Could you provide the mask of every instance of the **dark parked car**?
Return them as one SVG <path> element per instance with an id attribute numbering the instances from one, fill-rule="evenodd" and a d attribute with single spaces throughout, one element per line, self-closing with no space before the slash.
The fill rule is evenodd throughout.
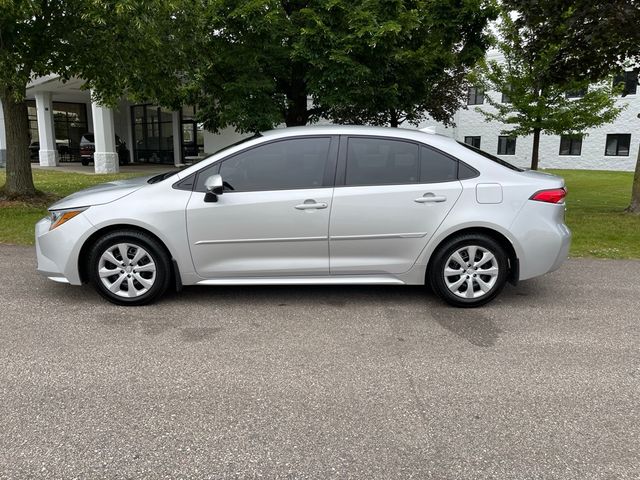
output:
<path id="1" fill-rule="evenodd" d="M 39 141 L 32 141 L 29 145 L 30 157 L 32 162 L 39 162 L 39 154 L 40 146 Z M 56 147 L 59 155 L 63 156 L 68 154 L 70 149 L 69 142 L 68 140 L 64 140 L 56 139 Z"/>
<path id="2" fill-rule="evenodd" d="M 86 166 L 93 161 L 93 157 L 95 149 L 95 138 L 93 133 L 84 133 L 80 141 L 80 153 L 82 165 Z M 122 165 L 129 162 L 129 151 L 126 146 L 126 143 L 122 141 L 117 134 L 115 138 L 116 142 L 116 150 L 118 154 L 119 164 Z"/>

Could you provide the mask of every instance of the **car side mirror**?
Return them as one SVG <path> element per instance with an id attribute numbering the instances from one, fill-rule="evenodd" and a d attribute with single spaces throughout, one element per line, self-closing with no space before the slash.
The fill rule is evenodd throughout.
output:
<path id="1" fill-rule="evenodd" d="M 217 202 L 217 196 L 222 195 L 224 190 L 224 186 L 222 178 L 218 173 L 207 178 L 204 183 L 204 186 L 207 192 L 205 196 L 205 202 Z"/>

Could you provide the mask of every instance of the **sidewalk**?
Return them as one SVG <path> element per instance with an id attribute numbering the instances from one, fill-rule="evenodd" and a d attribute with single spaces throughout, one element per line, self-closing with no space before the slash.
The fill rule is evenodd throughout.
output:
<path id="1" fill-rule="evenodd" d="M 128 164 L 120 166 L 120 173 L 133 173 L 142 175 L 166 172 L 176 168 L 174 165 L 168 164 L 155 164 L 139 163 L 137 164 Z M 55 167 L 43 167 L 36 163 L 32 163 L 32 169 L 37 170 L 42 170 L 63 172 L 70 173 L 81 173 L 91 175 L 95 175 L 93 164 L 84 167 L 80 162 L 64 162 Z"/>

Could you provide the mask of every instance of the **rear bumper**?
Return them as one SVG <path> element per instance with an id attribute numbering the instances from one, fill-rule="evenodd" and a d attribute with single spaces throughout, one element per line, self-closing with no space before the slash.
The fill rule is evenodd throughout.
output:
<path id="1" fill-rule="evenodd" d="M 569 252 L 572 236 L 571 232 L 567 226 L 564 223 L 559 225 L 559 229 L 560 247 L 558 254 L 552 266 L 548 271 L 549 272 L 556 270 L 560 267 L 569 256 Z"/>
<path id="2" fill-rule="evenodd" d="M 542 275 L 558 269 L 568 257 L 572 236 L 571 232 L 564 222 L 564 216 L 565 206 L 531 201 L 522 210 L 512 225 L 510 229 L 518 239 L 520 246 L 519 252 L 520 280 L 524 280 Z"/>
<path id="3" fill-rule="evenodd" d="M 78 285 L 82 284 L 78 269 L 78 258 L 81 247 L 84 241 L 90 234 L 94 228 L 84 215 L 80 214 L 68 222 L 51 231 L 50 230 L 50 220 L 46 217 L 37 222 L 35 228 L 35 240 L 37 263 L 37 272 L 54 281 Z"/>

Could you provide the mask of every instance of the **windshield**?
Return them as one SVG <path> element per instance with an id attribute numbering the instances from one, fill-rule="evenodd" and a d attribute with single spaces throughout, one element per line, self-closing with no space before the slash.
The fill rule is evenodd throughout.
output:
<path id="1" fill-rule="evenodd" d="M 254 135 L 245 138 L 235 142 L 220 149 L 216 151 L 211 155 L 213 155 L 217 154 L 223 151 L 244 143 L 254 139 L 262 137 L 263 136 L 259 133 L 255 133 Z"/>
<path id="2" fill-rule="evenodd" d="M 168 178 L 176 174 L 180 171 L 188 167 L 189 166 L 183 166 L 183 167 L 162 173 L 153 177 L 148 180 L 148 183 L 151 184 L 159 182 Z M 242 139 L 224 147 L 216 151 L 212 154 L 206 157 L 205 159 L 213 155 L 215 155 L 223 151 L 244 143 L 254 139 L 262 137 L 261 133 L 257 133 L 249 137 Z"/>
<path id="3" fill-rule="evenodd" d="M 172 176 L 176 174 L 180 171 L 188 167 L 186 166 L 181 166 L 183 167 L 176 168 L 173 170 L 162 173 L 152 177 L 146 182 L 150 184 L 156 183 Z"/>
<path id="4" fill-rule="evenodd" d="M 458 141 L 459 144 L 472 151 L 478 154 L 483 156 L 488 159 L 508 168 L 512 170 L 519 171 L 523 171 L 523 170 L 498 157 L 460 141 Z"/>

